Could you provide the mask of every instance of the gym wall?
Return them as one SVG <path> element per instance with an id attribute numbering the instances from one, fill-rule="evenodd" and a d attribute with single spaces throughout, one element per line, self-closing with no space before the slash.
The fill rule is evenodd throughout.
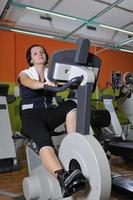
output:
<path id="1" fill-rule="evenodd" d="M 30 45 L 37 44 L 42 44 L 47 50 L 50 57 L 54 51 L 55 52 L 62 49 L 68 49 L 75 48 L 75 43 L 73 43 L 62 41 L 57 41 L 57 40 L 40 37 L 33 36 L 21 34 L 16 33 L 8 31 L 0 30 L 0 39 L 1 49 L 0 47 L 1 63 L 0 82 L 17 82 L 17 78 L 20 71 L 28 66 L 26 61 L 25 54 L 27 49 Z M 104 88 L 106 81 L 112 82 L 111 81 L 111 77 L 112 71 L 120 71 L 122 74 L 128 71 L 133 71 L 133 54 L 129 53 L 112 50 L 104 50 L 106 51 L 102 51 L 97 54 L 102 60 L 102 67 L 100 72 L 99 79 L 98 83 L 100 88 Z M 96 48 L 92 46 L 90 52 L 95 53 Z"/>

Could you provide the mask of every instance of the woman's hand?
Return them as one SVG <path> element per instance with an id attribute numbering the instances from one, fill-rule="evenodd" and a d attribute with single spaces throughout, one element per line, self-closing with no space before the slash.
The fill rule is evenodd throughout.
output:
<path id="1" fill-rule="evenodd" d="M 43 87 L 45 85 L 52 86 L 56 87 L 57 85 L 55 82 L 47 81 L 44 83 L 43 82 Z"/>

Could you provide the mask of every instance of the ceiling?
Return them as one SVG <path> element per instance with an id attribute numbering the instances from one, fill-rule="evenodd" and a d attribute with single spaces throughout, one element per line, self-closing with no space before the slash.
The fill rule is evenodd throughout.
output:
<path id="1" fill-rule="evenodd" d="M 78 38 L 86 38 L 90 39 L 91 43 L 94 45 L 121 50 L 128 50 L 133 53 L 133 0 L 0 0 L 0 29 L 15 31 L 27 31 L 27 34 L 40 34 L 40 36 L 55 38 L 61 40 L 66 40 L 73 41 Z"/>

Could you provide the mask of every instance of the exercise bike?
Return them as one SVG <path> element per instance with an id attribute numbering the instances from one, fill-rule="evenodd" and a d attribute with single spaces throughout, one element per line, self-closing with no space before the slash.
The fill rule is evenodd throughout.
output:
<path id="1" fill-rule="evenodd" d="M 80 168 L 87 181 L 87 187 L 82 192 L 74 194 L 74 195 L 65 199 L 69 200 L 76 199 L 83 200 L 81 199 L 90 200 L 108 200 L 110 196 L 111 188 L 111 175 L 109 163 L 106 155 L 100 143 L 95 139 L 93 135 L 90 135 L 90 114 L 91 96 L 92 90 L 96 82 L 99 72 L 101 61 L 98 57 L 88 52 L 90 45 L 89 39 L 78 39 L 77 42 L 77 49 L 71 50 L 63 50 L 58 52 L 53 55 L 51 62 L 51 67 L 49 71 L 48 78 L 52 81 L 56 81 L 65 82 L 64 86 L 57 87 L 45 86 L 45 89 L 55 92 L 59 92 L 71 87 L 77 87 L 77 125 L 75 133 L 66 135 L 63 139 L 60 145 L 58 152 L 58 156 L 64 168 L 67 170 L 74 168 Z M 27 159 L 28 161 L 29 177 L 25 177 L 23 183 L 23 189 L 26 200 L 46 200 L 50 199 L 52 200 L 63 199 L 60 188 L 59 184 L 56 178 L 48 172 L 42 164 L 36 149 L 35 151 L 32 145 L 27 145 L 26 149 Z"/>

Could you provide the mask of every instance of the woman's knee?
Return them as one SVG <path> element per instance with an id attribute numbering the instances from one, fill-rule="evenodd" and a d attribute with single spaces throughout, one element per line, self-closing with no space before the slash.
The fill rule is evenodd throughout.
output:
<path id="1" fill-rule="evenodd" d="M 35 141 L 38 148 L 38 150 L 39 152 L 41 148 L 46 147 L 52 147 L 53 149 L 53 145 L 51 140 L 47 141 L 42 141 L 44 140 L 39 141 L 37 140 Z"/>
<path id="2" fill-rule="evenodd" d="M 39 154 L 42 152 L 51 150 L 50 151 L 52 150 L 53 152 L 54 150 L 53 146 L 42 146 L 39 150 Z"/>

